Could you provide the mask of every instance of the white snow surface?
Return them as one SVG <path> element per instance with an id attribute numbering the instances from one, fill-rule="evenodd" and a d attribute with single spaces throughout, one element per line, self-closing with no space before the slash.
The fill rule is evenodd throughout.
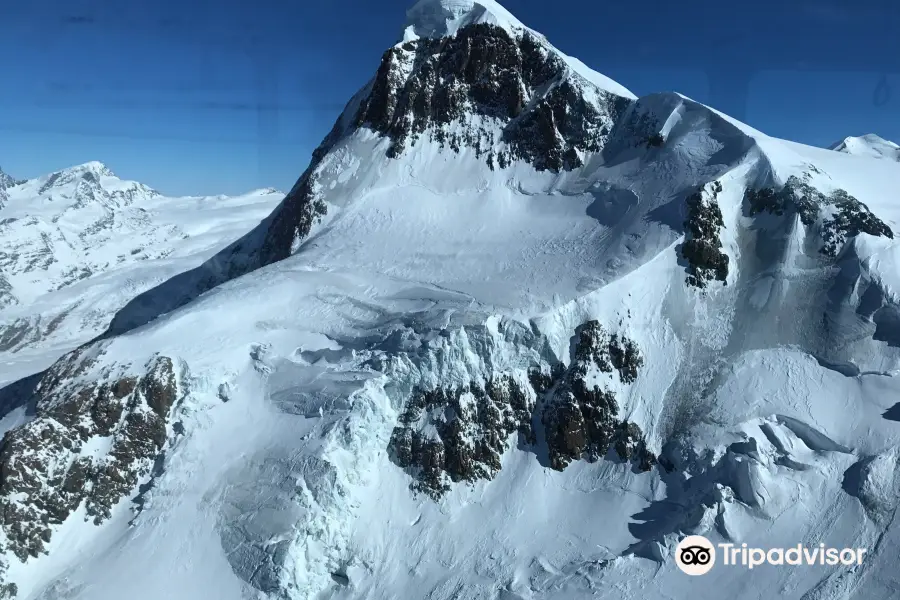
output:
<path id="1" fill-rule="evenodd" d="M 875 134 L 868 134 L 856 137 L 848 137 L 832 145 L 830 149 L 837 151 L 860 156 L 865 156 L 877 158 L 883 158 L 900 162 L 900 146 L 892 141 L 886 140 Z"/>
<path id="2" fill-rule="evenodd" d="M 241 196 L 167 197 L 141 183 L 119 179 L 102 163 L 93 161 L 11 186 L 6 191 L 7 199 L 0 210 L 0 385 L 47 367 L 59 356 L 104 331 L 115 312 L 140 293 L 198 265 L 254 227 L 273 210 L 284 194 L 272 189 L 257 190 Z"/>
<path id="3" fill-rule="evenodd" d="M 424 37 L 436 37 L 453 36 L 460 29 L 466 26 L 481 23 L 499 26 L 508 30 L 525 30 L 525 26 L 507 10 L 494 0 L 420 0 L 407 11 L 407 23 L 403 41 Z"/>
<path id="4" fill-rule="evenodd" d="M 678 94 L 654 94 L 632 106 L 657 118 L 666 144 L 653 150 L 613 139 L 615 151 L 588 156 L 583 167 L 566 173 L 539 172 L 523 162 L 492 171 L 466 147 L 457 154 L 422 137 L 395 160 L 383 156 L 388 141 L 363 128 L 345 136 L 318 169 L 318 187 L 330 212 L 290 258 L 232 280 L 146 325 L 109 340 L 100 367 L 114 363 L 136 369 L 157 352 L 179 363 L 188 390 L 174 417 L 185 433 L 169 441 L 163 467 L 136 516 L 127 499 L 111 521 L 96 529 L 75 514 L 55 532 L 49 556 L 23 563 L 10 556 L 9 576 L 26 600 L 367 599 L 710 599 L 889 600 L 898 588 L 900 478 L 896 475 L 900 427 L 900 246 L 895 240 L 860 234 L 830 263 L 809 247 L 817 238 L 799 222 L 746 214 L 745 189 L 805 175 L 822 192 L 842 188 L 865 204 L 895 232 L 900 231 L 900 169 L 887 161 L 811 147 L 773 138 Z M 635 341 L 645 360 L 635 384 L 616 388 L 621 416 L 642 427 L 653 452 L 663 452 L 674 468 L 638 473 L 615 461 L 575 462 L 561 473 L 548 468 L 537 451 L 510 440 L 496 479 L 457 485 L 439 502 L 410 492 L 410 476 L 391 461 L 385 448 L 411 388 L 461 385 L 507 371 L 524 381 L 526 365 L 551 353 L 566 363 L 573 330 L 589 318 Z M 767 548 L 803 544 L 868 548 L 868 559 L 858 568 L 818 566 L 745 569 L 718 567 L 701 579 L 679 572 L 671 555 L 679 537 L 689 534 Z M 723 251 L 729 256 L 728 286 L 687 287 L 681 255 L 686 194 L 719 180 Z M 202 243 L 175 248 L 192 264 L 258 217 L 268 199 L 251 196 L 240 199 L 173 199 L 165 201 L 190 237 L 217 230 Z M 502 25 L 520 26 L 491 1 L 422 1 L 410 11 L 414 35 L 449 35 L 480 6 Z M 48 294 L 24 280 L 17 294 Z M 246 210 L 247 220 L 221 221 Z M 164 201 L 148 194 L 144 208 Z M 85 281 L 83 294 L 104 283 Z"/>

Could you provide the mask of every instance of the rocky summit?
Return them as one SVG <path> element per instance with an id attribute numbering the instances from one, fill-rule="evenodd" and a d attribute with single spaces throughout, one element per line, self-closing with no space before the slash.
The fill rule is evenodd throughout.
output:
<path id="1" fill-rule="evenodd" d="M 238 197 L 166 198 L 95 163 L 0 187 L 0 410 L 0 597 L 34 600 L 216 600 L 718 599 L 887 600 L 896 597 L 900 532 L 900 322 L 899 169 L 853 142 L 832 151 L 777 139 L 676 92 L 636 95 L 566 54 L 493 0 L 420 0 L 410 9 L 398 40 L 381 54 L 286 197 L 265 189 Z M 677 545 L 690 534 L 714 543 L 757 548 L 867 548 L 862 564 L 745 569 L 714 566 L 701 587 L 675 563 Z"/>

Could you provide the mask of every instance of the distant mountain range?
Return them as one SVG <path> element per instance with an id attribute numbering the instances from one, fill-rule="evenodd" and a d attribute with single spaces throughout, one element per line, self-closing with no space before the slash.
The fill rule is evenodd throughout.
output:
<path id="1" fill-rule="evenodd" d="M 120 180 L 101 162 L 89 162 L 31 180 L 17 180 L 0 170 L 0 361 L 9 361 L 0 381 L 14 377 L 13 362 L 24 361 L 30 366 L 32 350 L 41 355 L 46 348 L 72 348 L 102 332 L 116 311 L 140 292 L 202 262 L 260 222 L 284 196 L 272 189 L 254 191 L 241 196 L 167 197 L 139 182 Z"/>

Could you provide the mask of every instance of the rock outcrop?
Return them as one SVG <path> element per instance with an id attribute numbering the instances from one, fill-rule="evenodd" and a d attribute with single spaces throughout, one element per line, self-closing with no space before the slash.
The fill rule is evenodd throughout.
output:
<path id="1" fill-rule="evenodd" d="M 889 226 L 871 212 L 866 205 L 842 189 L 835 189 L 828 195 L 810 185 L 808 174 L 801 178 L 792 175 L 780 189 L 765 187 L 757 189 L 748 189 L 745 195 L 750 215 L 769 213 L 778 216 L 796 216 L 810 230 L 819 234 L 821 238 L 820 253 L 830 258 L 836 257 L 850 239 L 862 233 L 893 239 L 893 233 Z"/>
<path id="2" fill-rule="evenodd" d="M 688 215 L 684 225 L 686 229 L 686 238 L 681 247 L 681 254 L 688 264 L 686 283 L 697 288 L 705 288 L 710 281 L 720 281 L 726 284 L 729 266 L 729 258 L 721 249 L 720 231 L 724 226 L 722 214 L 716 197 L 722 190 L 721 182 L 715 181 L 696 192 L 687 198 Z"/>
<path id="3" fill-rule="evenodd" d="M 501 456 L 509 446 L 511 437 L 518 432 L 521 443 L 537 451 L 538 434 L 533 425 L 541 424 L 548 449 L 550 466 L 561 471 L 574 460 L 595 461 L 605 457 L 612 448 L 621 460 L 632 461 L 641 469 L 649 471 L 655 460 L 638 425 L 619 419 L 615 392 L 600 383 L 615 376 L 623 386 L 636 381 L 643 361 L 636 344 L 626 337 L 607 333 L 596 320 L 579 327 L 575 355 L 569 368 L 542 369 L 536 366 L 521 374 L 501 373 L 485 383 L 453 388 L 414 389 L 390 438 L 389 454 L 393 462 L 407 471 L 413 478 L 412 489 L 438 499 L 450 489 L 452 483 L 494 479 L 501 467 Z"/>
<path id="4" fill-rule="evenodd" d="M 622 460 L 634 460 L 642 470 L 648 470 L 656 460 L 647 447 L 639 426 L 618 419 L 619 409 L 615 394 L 604 382 L 615 376 L 625 385 L 635 382 L 644 361 L 635 343 L 627 338 L 607 333 L 598 321 L 587 321 L 577 333 L 578 340 L 573 361 L 549 392 L 541 415 L 552 469 L 562 470 L 574 460 L 584 459 L 593 462 L 606 457 L 612 447 Z"/>
<path id="5" fill-rule="evenodd" d="M 487 382 L 484 386 L 472 385 L 460 388 L 427 390 L 416 389 L 408 402 L 392 435 L 389 448 L 393 459 L 397 465 L 409 470 L 416 477 L 412 488 L 436 499 L 449 490 L 451 482 L 472 482 L 482 479 L 491 480 L 501 468 L 500 459 L 507 446 L 509 437 L 518 430 L 527 441 L 533 442 L 532 416 L 534 408 L 534 394 L 510 375 L 503 374 Z"/>
<path id="6" fill-rule="evenodd" d="M 96 373 L 91 346 L 69 354 L 54 365 L 42 379 L 36 391 L 36 417 L 26 424 L 7 432 L 0 445 L 0 527 L 5 535 L 7 548 L 22 561 L 45 553 L 54 528 L 83 506 L 86 519 L 98 525 L 110 517 L 114 506 L 134 490 L 149 473 L 166 440 L 168 417 L 180 394 L 177 374 L 172 359 L 158 355 L 146 364 L 143 376 L 132 376 L 106 368 Z"/>
<path id="7" fill-rule="evenodd" d="M 629 100 L 600 90 L 569 69 L 563 60 L 528 32 L 517 36 L 500 27 L 488 24 L 474 24 L 461 28 L 452 38 L 420 38 L 391 48 L 384 54 L 369 95 L 361 105 L 356 116 L 356 126 L 366 126 L 392 138 L 388 156 L 398 156 L 422 134 L 457 151 L 464 145 L 485 157 L 489 166 L 503 168 L 512 160 L 525 160 L 539 170 L 568 170 L 581 165 L 583 152 L 599 152 L 617 117 L 629 105 Z"/>

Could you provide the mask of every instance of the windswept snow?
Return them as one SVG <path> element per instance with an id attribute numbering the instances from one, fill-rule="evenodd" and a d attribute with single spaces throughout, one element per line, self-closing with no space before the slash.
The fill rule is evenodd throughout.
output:
<path id="1" fill-rule="evenodd" d="M 895 161 L 900 161 L 900 146 L 894 142 L 886 140 L 875 134 L 867 134 L 859 137 L 848 137 L 832 145 L 830 149 L 836 151 L 859 156 L 863 156 L 877 158 L 883 158 Z"/>
<path id="2" fill-rule="evenodd" d="M 407 11 L 407 22 L 404 34 L 404 42 L 421 37 L 435 37 L 454 36 L 459 29 L 467 26 L 480 23 L 495 25 L 511 30 L 524 30 L 525 26 L 507 10 L 494 0 L 420 0 Z"/>

